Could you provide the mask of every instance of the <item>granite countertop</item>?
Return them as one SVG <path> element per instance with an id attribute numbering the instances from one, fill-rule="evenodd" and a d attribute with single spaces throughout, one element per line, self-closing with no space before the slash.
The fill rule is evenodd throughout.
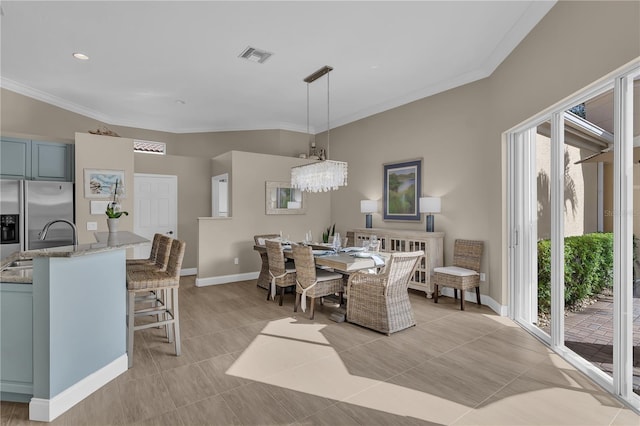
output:
<path id="1" fill-rule="evenodd" d="M 76 247 L 72 246 L 65 246 L 42 249 L 17 252 L 0 261 L 0 281 L 4 282 L 19 283 L 32 283 L 32 268 L 2 270 L 16 260 L 31 259 L 38 257 L 73 257 L 87 255 L 114 250 L 125 249 L 147 243 L 150 243 L 148 239 L 127 231 L 122 231 L 117 233 L 99 232 L 93 233 L 97 242 L 88 244 L 80 244 Z"/>

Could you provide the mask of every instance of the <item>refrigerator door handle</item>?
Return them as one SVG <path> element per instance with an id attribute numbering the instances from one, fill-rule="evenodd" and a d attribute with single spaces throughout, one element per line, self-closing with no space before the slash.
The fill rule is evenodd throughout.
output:
<path id="1" fill-rule="evenodd" d="M 18 202 L 19 210 L 19 229 L 20 247 L 20 251 L 24 251 L 27 250 L 27 244 L 28 236 L 27 238 L 26 219 L 27 209 L 25 201 L 26 201 L 26 194 L 25 196 L 26 187 L 23 180 L 19 180 L 19 198 Z"/>

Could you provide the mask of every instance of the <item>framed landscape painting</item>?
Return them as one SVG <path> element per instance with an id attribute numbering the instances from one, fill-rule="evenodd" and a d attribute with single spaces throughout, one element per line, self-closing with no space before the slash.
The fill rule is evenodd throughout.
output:
<path id="1" fill-rule="evenodd" d="M 422 159 L 414 160 L 396 163 L 384 164 L 383 213 L 383 220 L 389 220 L 416 221 L 420 221 L 419 200 L 421 192 L 421 167 Z"/>
<path id="2" fill-rule="evenodd" d="M 109 198 L 113 196 L 112 192 L 116 182 L 118 182 L 119 187 L 124 188 L 124 170 L 110 170 L 84 169 L 84 194 L 85 198 Z M 122 193 L 118 198 L 125 198 Z"/>

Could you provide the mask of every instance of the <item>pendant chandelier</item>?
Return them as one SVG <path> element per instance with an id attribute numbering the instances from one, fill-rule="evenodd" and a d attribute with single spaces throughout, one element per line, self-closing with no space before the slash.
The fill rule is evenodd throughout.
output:
<path id="1" fill-rule="evenodd" d="M 334 69 L 329 66 L 325 66 L 304 79 L 307 84 L 307 134 L 309 134 L 309 84 L 326 74 L 327 76 L 327 140 L 326 159 L 317 162 L 291 168 L 291 186 L 306 192 L 324 192 L 332 190 L 336 190 L 341 186 L 347 186 L 347 178 L 348 166 L 346 162 L 329 160 L 330 126 L 330 102 L 329 79 L 329 72 Z"/>

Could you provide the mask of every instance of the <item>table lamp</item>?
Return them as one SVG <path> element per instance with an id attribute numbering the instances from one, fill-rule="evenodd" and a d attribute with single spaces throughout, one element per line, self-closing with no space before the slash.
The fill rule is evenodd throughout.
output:
<path id="1" fill-rule="evenodd" d="M 441 199 L 438 197 L 423 197 L 419 199 L 419 207 L 421 213 L 427 213 L 426 220 L 426 232 L 434 232 L 434 218 L 433 213 L 441 213 Z"/>
<path id="2" fill-rule="evenodd" d="M 361 200 L 361 213 L 366 213 L 366 228 L 372 228 L 372 213 L 377 212 L 377 200 Z"/>

